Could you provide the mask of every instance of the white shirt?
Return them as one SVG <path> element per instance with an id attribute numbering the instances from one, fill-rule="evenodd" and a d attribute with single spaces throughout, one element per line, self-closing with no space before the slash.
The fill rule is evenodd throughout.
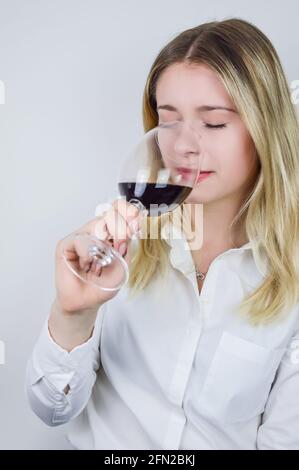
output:
<path id="1" fill-rule="evenodd" d="M 168 240 L 171 245 L 170 258 L 171 268 L 168 276 L 155 278 L 151 284 L 135 298 L 127 299 L 127 287 L 122 288 L 116 296 L 100 308 L 92 338 L 69 353 L 56 344 L 49 335 L 47 319 L 28 363 L 26 385 L 28 398 L 33 410 L 46 424 L 53 426 L 69 422 L 68 437 L 74 447 L 80 449 L 286 449 L 299 449 L 299 358 L 295 349 L 299 344 L 299 313 L 297 305 L 283 321 L 253 328 L 242 316 L 233 313 L 233 307 L 241 301 L 245 294 L 255 288 L 266 274 L 265 265 L 254 258 L 251 243 L 226 251 L 213 260 L 199 295 L 191 252 L 187 251 L 184 239 Z M 71 389 L 67 395 L 62 392 L 68 383 Z"/>

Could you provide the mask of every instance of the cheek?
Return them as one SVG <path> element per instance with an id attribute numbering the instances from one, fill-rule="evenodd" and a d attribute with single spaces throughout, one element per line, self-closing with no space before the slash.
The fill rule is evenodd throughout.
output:
<path id="1" fill-rule="evenodd" d="M 255 152 L 253 143 L 248 133 L 243 127 L 239 129 L 231 129 L 231 131 L 226 132 L 222 139 L 215 139 L 213 143 L 213 149 L 211 155 L 214 155 L 217 162 L 214 170 L 219 172 L 219 176 L 223 179 L 230 182 L 230 185 L 238 186 L 247 180 L 253 172 L 255 165 Z"/>
<path id="2" fill-rule="evenodd" d="M 175 162 L 174 155 L 173 143 L 169 137 L 168 139 L 166 135 L 160 135 L 159 134 L 157 143 L 155 142 L 154 146 L 156 154 L 157 154 L 157 159 L 159 160 L 161 159 L 163 164 L 166 168 L 170 168 L 174 166 Z"/>

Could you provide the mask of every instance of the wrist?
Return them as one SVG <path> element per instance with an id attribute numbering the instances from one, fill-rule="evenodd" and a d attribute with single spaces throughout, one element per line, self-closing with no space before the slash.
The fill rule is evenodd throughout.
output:
<path id="1" fill-rule="evenodd" d="M 85 309 L 87 310 L 70 313 L 60 308 L 59 302 L 55 300 L 52 305 L 50 316 L 49 315 L 48 327 L 50 335 L 55 342 L 64 349 L 65 349 L 69 352 L 75 347 L 88 341 L 92 335 L 97 314 L 99 308 Z"/>

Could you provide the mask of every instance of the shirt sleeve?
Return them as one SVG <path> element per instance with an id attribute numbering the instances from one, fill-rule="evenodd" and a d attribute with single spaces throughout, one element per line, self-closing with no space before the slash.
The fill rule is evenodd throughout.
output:
<path id="1" fill-rule="evenodd" d="M 50 426 L 54 426 L 66 423 L 77 416 L 85 407 L 89 399 L 94 384 L 96 380 L 96 372 L 100 366 L 100 337 L 103 314 L 107 304 L 103 304 L 99 310 L 92 335 L 88 341 L 68 352 L 55 343 L 50 335 L 48 327 L 48 317 L 43 327 L 39 338 L 27 363 L 26 374 L 25 391 L 31 408 L 40 419 Z M 111 202 L 101 202 L 96 207 L 94 216 L 99 216 L 111 207 Z M 67 386 L 70 387 L 67 394 L 63 391 Z"/>
<path id="2" fill-rule="evenodd" d="M 94 384 L 96 380 L 96 372 L 100 366 L 100 336 L 103 316 L 106 304 L 103 304 L 99 309 L 91 338 L 86 342 L 76 347 L 70 352 L 65 350 L 55 343 L 50 335 L 48 327 L 48 318 L 44 325 L 30 357 L 27 363 L 25 391 L 31 408 L 40 419 L 50 426 L 55 426 L 66 423 L 77 416 L 87 404 Z M 63 390 L 68 386 L 69 390 L 67 394 Z"/>
<path id="3" fill-rule="evenodd" d="M 257 448 L 260 450 L 299 450 L 299 330 L 290 341 L 279 367 L 267 403 L 263 416 L 263 419 L 258 431 L 257 442 Z"/>

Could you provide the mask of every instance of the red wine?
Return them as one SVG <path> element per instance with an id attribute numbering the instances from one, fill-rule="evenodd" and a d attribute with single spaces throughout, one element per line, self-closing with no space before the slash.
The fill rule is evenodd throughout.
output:
<path id="1" fill-rule="evenodd" d="M 149 215 L 156 215 L 164 213 L 174 208 L 185 200 L 192 190 L 192 188 L 180 185 L 170 184 L 141 183 L 129 182 L 122 182 L 118 184 L 120 193 L 122 196 L 126 196 L 126 200 L 129 202 L 131 198 L 137 199 L 142 203 L 149 212 Z"/>

